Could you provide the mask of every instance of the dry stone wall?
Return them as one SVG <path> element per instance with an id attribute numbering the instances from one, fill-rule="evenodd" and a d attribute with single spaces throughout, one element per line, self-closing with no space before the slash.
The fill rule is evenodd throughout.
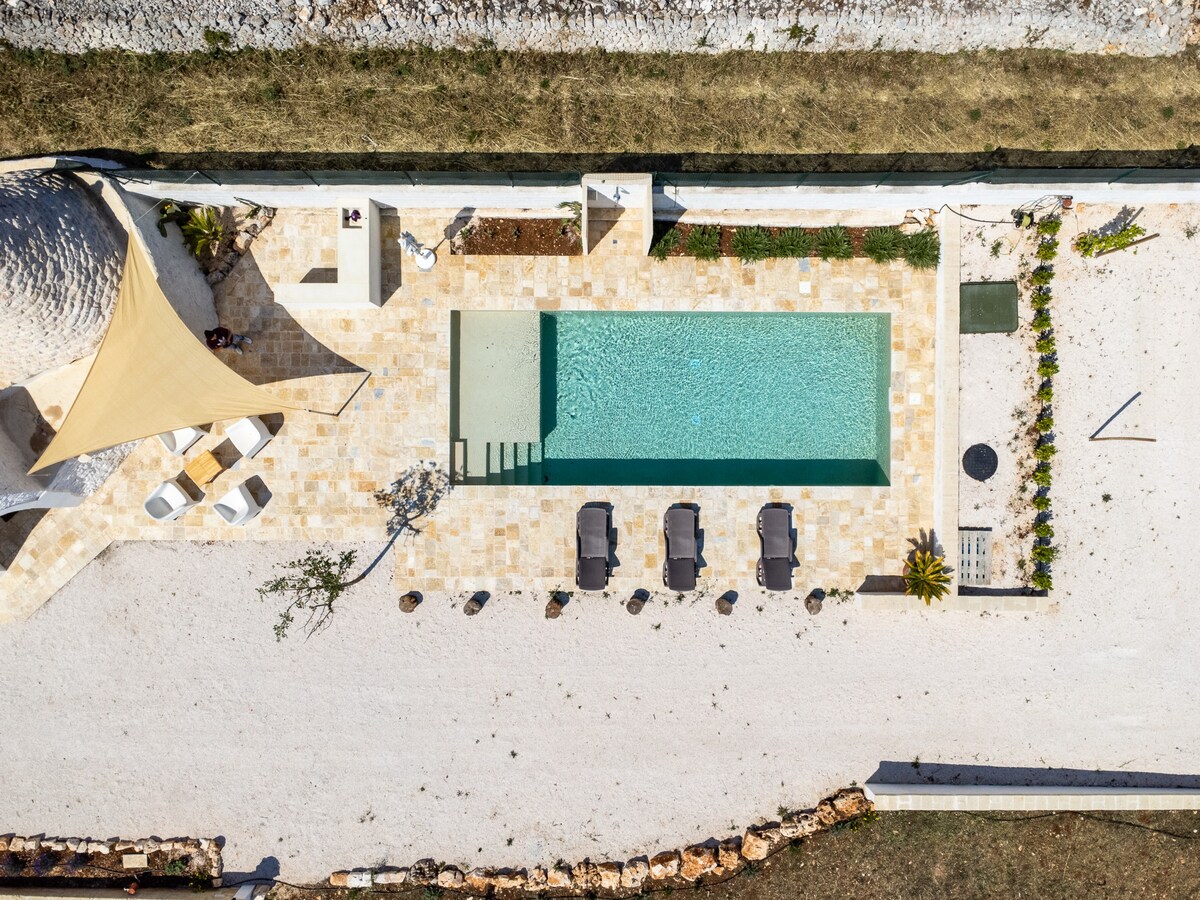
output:
<path id="1" fill-rule="evenodd" d="M 477 868 L 467 871 L 426 858 L 408 867 L 364 868 L 334 872 L 329 878 L 330 886 L 345 888 L 401 886 L 429 886 L 483 896 L 506 895 L 573 896 L 599 894 L 612 897 L 636 895 L 652 889 L 720 880 L 768 857 L 791 842 L 866 815 L 874 809 L 861 788 L 849 788 L 838 791 L 809 810 L 792 813 L 778 821 L 749 828 L 742 834 L 623 861 L 584 861 L 571 865 L 560 863 L 551 867 L 515 868 Z"/>
<path id="2" fill-rule="evenodd" d="M 977 0 L 514 0 L 228 0 L 51 0 L 6 0 L 0 7 L 0 38 L 15 45 L 73 52 L 101 48 L 121 48 L 141 52 L 198 50 L 227 34 L 230 46 L 283 48 L 325 40 L 358 46 L 473 47 L 485 43 L 507 50 L 565 51 L 591 49 L 644 52 L 713 52 L 750 49 L 821 51 L 843 49 L 902 50 L 953 52 L 964 49 L 1038 47 L 1085 53 L 1175 54 L 1197 38 L 1196 0 L 1010 0 L 994 3 Z"/>
<path id="3" fill-rule="evenodd" d="M 31 855 L 41 853 L 61 854 L 69 852 L 79 857 L 91 857 L 98 870 L 104 872 L 122 872 L 122 856 L 129 854 L 146 854 L 149 860 L 147 868 L 161 870 L 169 860 L 188 859 L 187 871 L 205 873 L 211 876 L 214 885 L 220 884 L 223 866 L 220 842 L 214 838 L 177 838 L 165 839 L 150 837 L 131 840 L 121 839 L 98 839 L 83 837 L 54 837 L 41 834 L 27 836 L 9 833 L 0 835 L 0 853 Z M 53 875 L 67 874 L 77 878 L 96 874 L 69 866 L 70 872 L 60 872 L 57 868 L 40 874 Z M 132 869 L 129 874 L 136 874 L 137 869 Z"/>

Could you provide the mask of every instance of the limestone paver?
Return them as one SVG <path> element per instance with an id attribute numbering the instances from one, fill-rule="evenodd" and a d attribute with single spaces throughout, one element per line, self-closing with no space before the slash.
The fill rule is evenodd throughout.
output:
<path id="1" fill-rule="evenodd" d="M 898 263 L 881 266 L 865 261 L 770 260 L 749 267 L 731 259 L 707 263 L 684 258 L 659 262 L 636 253 L 599 253 L 593 257 L 467 257 L 451 255 L 443 245 L 432 273 L 418 273 L 396 243 L 402 229 L 435 247 L 458 211 L 384 213 L 383 307 L 364 311 L 289 311 L 275 303 L 271 285 L 312 277 L 311 270 L 334 265 L 336 240 L 326 210 L 283 210 L 215 293 L 221 322 L 255 340 L 249 353 L 225 359 L 242 374 L 320 412 L 266 418 L 278 435 L 252 460 L 238 460 L 219 423 L 187 455 L 210 450 L 230 468 L 207 487 L 203 501 L 171 524 L 148 519 L 141 503 L 161 480 L 178 475 L 187 460 L 169 456 L 156 440 L 144 440 L 107 484 L 79 509 L 53 511 L 38 524 L 0 584 L 0 609 L 29 610 L 46 599 L 109 540 L 266 540 L 359 541 L 385 538 L 386 515 L 370 494 L 419 460 L 449 467 L 450 319 L 453 310 L 642 310 L 888 312 L 892 314 L 891 487 L 702 487 L 455 486 L 420 539 L 397 544 L 395 562 L 400 587 L 429 590 L 548 589 L 572 585 L 575 510 L 585 501 L 611 501 L 619 537 L 613 591 L 661 584 L 661 516 L 671 502 L 698 502 L 704 534 L 702 584 L 722 590 L 755 590 L 754 565 L 758 549 L 754 515 L 765 501 L 790 502 L 799 539 L 796 587 L 856 588 L 867 574 L 896 574 L 910 538 L 935 524 L 936 373 L 935 364 L 937 276 Z M 212 501 L 245 479 L 264 506 L 263 513 L 243 528 L 227 526 L 212 511 Z M 82 532 L 79 522 L 101 522 L 80 550 L 65 536 Z M 629 230 L 624 216 L 611 229 L 615 236 Z"/>

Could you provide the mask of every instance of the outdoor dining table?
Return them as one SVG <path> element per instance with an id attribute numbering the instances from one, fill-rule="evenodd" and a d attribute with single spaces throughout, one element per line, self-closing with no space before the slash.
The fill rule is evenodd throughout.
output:
<path id="1" fill-rule="evenodd" d="M 201 487 L 210 483 L 223 472 L 224 468 L 211 451 L 205 450 L 194 459 L 185 465 L 184 471 L 195 484 Z"/>

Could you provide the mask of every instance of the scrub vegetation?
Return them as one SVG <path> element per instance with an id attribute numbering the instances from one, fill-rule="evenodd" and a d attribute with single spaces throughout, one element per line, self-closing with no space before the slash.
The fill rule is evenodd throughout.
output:
<path id="1" fill-rule="evenodd" d="M 283 166 L 289 154 L 372 154 L 384 152 L 821 154 L 826 153 L 985 153 L 999 147 L 1056 150 L 1170 150 L 1200 143 L 1200 72 L 1194 55 L 1161 58 L 1086 56 L 1031 50 L 944 55 L 878 52 L 681 54 L 525 54 L 494 51 L 356 50 L 323 45 L 288 51 L 229 51 L 218 40 L 208 51 L 181 55 L 96 52 L 78 56 L 0 48 L 0 156 L 105 147 L 145 154 L 193 154 L 190 164 L 231 165 L 224 153 L 264 153 Z"/>

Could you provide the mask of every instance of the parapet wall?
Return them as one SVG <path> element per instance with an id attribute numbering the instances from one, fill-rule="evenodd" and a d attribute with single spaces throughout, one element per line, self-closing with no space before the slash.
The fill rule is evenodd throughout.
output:
<path id="1" fill-rule="evenodd" d="M 468 0 L 182 0 L 166 5 L 157 0 L 9 0 L 0 6 L 0 38 L 15 45 L 78 53 L 89 49 L 118 48 L 142 52 L 204 50 L 218 33 L 232 47 L 287 47 L 329 41 L 354 46 L 460 48 L 485 46 L 508 50 L 566 51 L 713 52 L 740 50 L 911 50 L 943 53 L 977 49 L 1046 48 L 1082 53 L 1122 53 L 1145 56 L 1178 54 L 1197 37 L 1195 0 L 1089 0 L 1010 0 L 1000 3 L 953 0 L 931 3 L 920 0 L 688 0 L 559 0 L 523 0 L 502 4 L 482 4 Z"/>

